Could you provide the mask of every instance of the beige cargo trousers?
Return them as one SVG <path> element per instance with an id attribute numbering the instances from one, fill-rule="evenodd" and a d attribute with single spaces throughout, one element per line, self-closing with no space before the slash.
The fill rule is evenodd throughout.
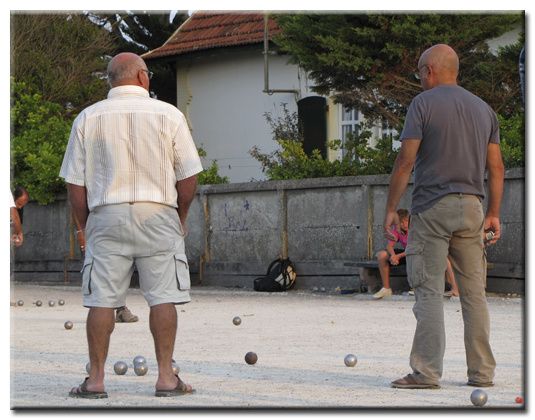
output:
<path id="1" fill-rule="evenodd" d="M 485 383 L 492 382 L 496 364 L 489 344 L 490 322 L 485 291 L 486 281 L 486 258 L 483 240 L 484 213 L 480 199 L 475 195 L 449 194 L 441 199 L 428 210 L 411 216 L 408 243 L 406 250 L 408 281 L 414 289 L 416 301 L 413 310 L 417 323 L 410 358 L 410 365 L 414 372 L 415 379 L 421 383 L 438 384 L 443 372 L 443 360 L 446 342 L 444 321 L 443 298 L 446 264 L 446 257 L 450 255 L 459 289 L 464 327 L 464 339 L 466 355 L 468 380 L 477 383 Z"/>

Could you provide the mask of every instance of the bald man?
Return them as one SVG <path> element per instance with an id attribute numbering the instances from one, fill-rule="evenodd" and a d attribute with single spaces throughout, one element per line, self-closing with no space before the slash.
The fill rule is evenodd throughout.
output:
<path id="1" fill-rule="evenodd" d="M 412 195 L 411 224 L 406 251 L 408 279 L 415 292 L 415 303 L 413 309 L 417 322 L 410 358 L 412 373 L 392 382 L 391 386 L 397 388 L 438 388 L 443 372 L 443 360 L 445 349 L 445 336 L 443 304 L 444 275 L 448 253 L 456 274 L 463 316 L 468 385 L 479 387 L 492 386 L 496 364 L 489 344 L 490 324 L 485 292 L 486 278 L 486 261 L 484 246 L 495 243 L 501 236 L 499 215 L 503 188 L 504 169 L 499 144 L 499 128 L 496 113 L 482 100 L 456 84 L 460 60 L 449 45 L 438 44 L 424 51 L 418 62 L 418 74 L 423 90 L 410 104 L 401 136 L 402 146 L 395 162 L 391 177 L 384 222 L 385 236 L 390 237 L 389 231 L 395 222 L 396 208 L 407 186 L 414 166 L 414 187 Z M 485 196 L 484 180 L 485 170 L 488 171 L 488 207 L 485 216 L 481 202 Z M 485 243 L 485 232 L 494 235 Z"/>
<path id="2" fill-rule="evenodd" d="M 104 383 L 104 367 L 115 322 L 114 310 L 124 305 L 135 263 L 138 270 L 141 290 L 150 308 L 149 325 L 153 336 L 158 369 L 155 396 L 169 397 L 192 393 L 192 387 L 173 374 L 172 361 L 177 325 L 176 305 L 189 302 L 190 279 L 184 245 L 185 228 L 188 211 L 196 191 L 196 174 L 203 170 L 184 115 L 169 104 L 150 98 L 148 90 L 152 74 L 139 56 L 131 53 L 121 53 L 112 58 L 108 66 L 108 80 L 111 88 L 106 99 L 84 109 L 74 121 L 60 173 L 65 180 L 74 216 L 86 239 L 82 286 L 83 303 L 89 310 L 86 324 L 90 364 L 90 373 L 80 386 L 71 389 L 69 396 L 77 398 L 108 398 Z"/>

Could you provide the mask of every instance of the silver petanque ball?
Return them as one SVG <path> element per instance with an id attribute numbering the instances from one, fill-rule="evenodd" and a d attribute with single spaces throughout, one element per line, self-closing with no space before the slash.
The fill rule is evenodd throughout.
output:
<path id="1" fill-rule="evenodd" d="M 237 326 L 241 324 L 241 318 L 238 316 L 237 316 L 233 318 L 233 324 Z"/>
<path id="2" fill-rule="evenodd" d="M 64 324 L 64 328 L 68 330 L 69 330 L 73 328 L 73 323 L 70 321 L 66 321 Z"/>
<path id="3" fill-rule="evenodd" d="M 133 360 L 134 367 L 135 366 L 141 364 L 146 364 L 147 362 L 144 356 L 138 355 Z"/>
<path id="4" fill-rule="evenodd" d="M 114 370 L 117 375 L 123 375 L 127 372 L 128 368 L 127 364 L 123 361 L 117 361 L 114 365 Z"/>
<path id="5" fill-rule="evenodd" d="M 470 398 L 473 405 L 476 406 L 480 407 L 485 405 L 488 399 L 487 393 L 484 391 L 480 389 L 475 389 L 471 394 Z"/>
<path id="6" fill-rule="evenodd" d="M 178 365 L 176 363 L 172 363 L 172 367 L 173 373 L 174 375 L 178 375 L 180 370 Z"/>
<path id="7" fill-rule="evenodd" d="M 41 307 L 42 306 L 42 302 L 41 300 L 37 300 L 35 303 L 35 304 L 37 307 Z"/>
<path id="8" fill-rule="evenodd" d="M 90 371 L 90 363 L 89 361 L 86 365 L 86 371 L 89 375 Z"/>
<path id="9" fill-rule="evenodd" d="M 58 302 L 58 305 L 63 306 L 65 303 L 66 302 L 62 299 L 61 298 Z"/>
<path id="10" fill-rule="evenodd" d="M 22 300 L 18 300 L 17 302 L 17 306 L 22 306 L 24 305 L 24 301 Z"/>
<path id="11" fill-rule="evenodd" d="M 357 358 L 356 356 L 352 354 L 345 355 L 344 362 L 347 367 L 354 367 L 357 363 Z"/>
<path id="12" fill-rule="evenodd" d="M 55 301 L 51 300 L 48 302 L 48 303 L 50 307 L 56 306 L 55 305 Z"/>
<path id="13" fill-rule="evenodd" d="M 148 368 L 146 364 L 138 364 L 134 366 L 134 371 L 137 376 L 143 376 L 148 372 Z"/>

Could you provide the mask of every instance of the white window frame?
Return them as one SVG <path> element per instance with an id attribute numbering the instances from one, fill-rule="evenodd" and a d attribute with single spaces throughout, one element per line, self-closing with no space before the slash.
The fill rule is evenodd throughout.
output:
<path id="1" fill-rule="evenodd" d="M 347 109 L 349 108 L 339 103 L 339 111 L 338 126 L 339 138 L 342 142 L 341 146 L 342 158 L 345 154 L 345 140 L 344 135 L 343 126 L 352 126 L 352 132 L 358 136 L 359 132 L 358 124 L 360 124 L 362 120 L 362 115 L 359 110 L 354 108 L 350 108 L 352 113 L 352 119 L 348 120 L 344 120 L 344 116 Z"/>

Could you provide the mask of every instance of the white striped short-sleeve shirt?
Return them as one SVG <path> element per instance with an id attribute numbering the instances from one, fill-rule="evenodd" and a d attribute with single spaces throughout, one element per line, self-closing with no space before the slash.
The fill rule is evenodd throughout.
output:
<path id="1" fill-rule="evenodd" d="M 178 109 L 167 103 L 151 98 L 144 88 L 132 85 L 113 87 L 109 92 L 107 98 L 83 110 L 74 121 L 60 172 L 60 176 L 68 183 L 86 187 L 89 211 L 99 206 L 129 202 L 154 202 L 177 207 L 176 181 L 190 177 L 202 171 L 201 162 L 184 116 Z"/>

